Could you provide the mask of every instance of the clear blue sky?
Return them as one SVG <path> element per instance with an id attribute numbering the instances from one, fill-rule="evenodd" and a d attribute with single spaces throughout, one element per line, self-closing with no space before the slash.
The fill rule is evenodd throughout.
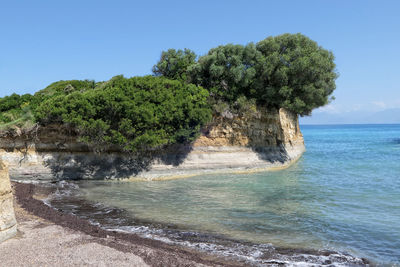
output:
<path id="1" fill-rule="evenodd" d="M 159 58 L 161 51 L 170 48 L 189 48 L 200 54 L 204 54 L 211 48 L 221 44 L 256 42 L 272 35 L 301 32 L 316 41 L 325 48 L 333 51 L 340 76 L 337 82 L 336 101 L 324 110 L 331 112 L 342 112 L 354 109 L 382 109 L 400 106 L 400 1 L 313 0 L 301 1 L 141 1 L 94 1 L 90 0 L 46 1 L 0 1 L 0 96 L 16 93 L 32 93 L 57 80 L 82 79 L 106 80 L 118 74 L 129 76 L 150 74 L 152 66 Z"/>

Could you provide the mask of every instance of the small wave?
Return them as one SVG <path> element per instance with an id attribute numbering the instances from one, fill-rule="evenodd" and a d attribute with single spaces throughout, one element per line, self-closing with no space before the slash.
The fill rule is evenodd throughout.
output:
<path id="1" fill-rule="evenodd" d="M 57 182 L 57 186 L 64 189 L 71 189 L 75 190 L 79 189 L 79 185 L 78 185 L 74 183 L 69 181 L 62 180 Z"/>
<path id="2" fill-rule="evenodd" d="M 215 255 L 233 259 L 258 266 L 304 266 L 327 265 L 334 266 L 365 265 L 362 259 L 343 253 L 332 251 L 310 251 L 299 249 L 277 248 L 270 244 L 256 244 L 229 239 L 215 235 L 191 231 L 184 231 L 170 227 L 164 228 L 162 224 L 157 224 L 140 221 L 132 218 L 123 210 L 106 206 L 101 203 L 90 203 L 84 200 L 77 198 L 79 186 L 71 182 L 62 181 L 57 184 L 58 188 L 53 195 L 44 201 L 48 205 L 54 208 L 70 213 L 87 220 L 92 224 L 101 227 L 105 230 L 129 233 L 134 233 L 142 237 L 157 240 L 169 244 L 192 248 L 197 250 Z"/>
<path id="3" fill-rule="evenodd" d="M 71 182 L 65 181 L 66 180 L 62 180 L 56 183 L 57 190 L 53 193 L 51 197 L 54 198 L 60 198 L 73 196 L 78 194 L 79 187 L 78 185 Z"/>
<path id="4" fill-rule="evenodd" d="M 72 198 L 76 197 L 79 193 L 79 187 L 78 185 L 73 183 L 74 182 L 68 182 L 64 180 L 62 180 L 55 183 L 51 183 L 47 182 L 40 185 L 43 186 L 47 186 L 55 188 L 54 192 L 48 195 L 46 198 L 42 199 L 43 203 L 48 206 L 53 208 L 57 208 L 54 206 L 55 202 L 62 202 L 67 198 Z M 66 203 L 62 205 L 62 209 L 65 210 L 69 210 L 71 211 L 79 209 L 79 205 L 71 203 L 66 202 Z M 74 212 L 69 212 L 72 213 Z"/>
<path id="5" fill-rule="evenodd" d="M 173 235 L 169 235 L 164 231 L 160 229 L 154 229 L 144 226 L 127 226 L 123 227 L 118 227 L 106 228 L 107 230 L 138 234 L 142 237 L 149 238 L 171 244 L 193 248 L 197 250 L 212 254 L 250 263 L 259 266 L 272 266 L 276 265 L 295 266 L 306 266 L 325 265 L 334 266 L 365 265 L 364 261 L 360 258 L 338 252 L 334 252 L 316 251 L 319 255 L 308 254 L 299 252 L 295 252 L 286 254 L 281 253 L 271 244 L 246 244 L 224 240 L 222 245 L 217 243 L 207 242 L 196 242 L 185 240 L 177 240 Z M 194 232 L 181 232 L 180 236 L 184 235 L 197 236 L 202 234 Z"/>

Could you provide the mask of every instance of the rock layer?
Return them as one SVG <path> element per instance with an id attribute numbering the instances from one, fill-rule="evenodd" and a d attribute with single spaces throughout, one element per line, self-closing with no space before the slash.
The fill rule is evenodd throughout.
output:
<path id="1" fill-rule="evenodd" d="M 299 127 L 297 115 L 283 109 L 277 110 L 271 110 L 259 109 L 250 115 L 244 116 L 235 115 L 222 117 L 215 117 L 209 125 L 203 129 L 201 136 L 192 144 L 170 146 L 150 155 L 128 155 L 117 148 L 107 148 L 103 153 L 96 153 L 88 146 L 77 141 L 77 136 L 70 129 L 56 125 L 52 125 L 41 128 L 34 134 L 16 134 L 8 136 L 3 136 L 0 140 L 0 157 L 10 165 L 10 174 L 15 180 L 33 176 L 39 179 L 93 179 L 116 178 L 128 178 L 132 177 L 150 179 L 194 175 L 203 173 L 230 172 L 285 167 L 300 157 L 304 151 L 304 141 Z"/>
<path id="2" fill-rule="evenodd" d="M 0 243 L 16 235 L 17 229 L 15 216 L 13 206 L 13 199 L 8 171 L 8 168 L 0 160 Z"/>

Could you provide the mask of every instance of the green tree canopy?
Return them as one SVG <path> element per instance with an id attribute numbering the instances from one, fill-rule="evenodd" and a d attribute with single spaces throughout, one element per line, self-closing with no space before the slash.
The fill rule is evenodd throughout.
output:
<path id="1" fill-rule="evenodd" d="M 189 76 L 191 82 L 198 84 L 210 90 L 212 96 L 222 99 L 229 102 L 233 102 L 239 97 L 243 95 L 249 96 L 253 88 L 257 73 L 256 66 L 261 55 L 256 49 L 255 45 L 251 44 L 246 45 L 246 46 L 230 44 L 211 49 L 207 55 L 200 57 L 198 63 L 191 65 L 188 69 Z"/>
<path id="2" fill-rule="evenodd" d="M 162 52 L 161 57 L 159 61 L 153 68 L 153 73 L 157 76 L 163 76 L 171 79 L 187 81 L 187 68 L 196 62 L 196 54 L 192 51 L 186 48 L 183 50 L 179 50 L 171 49 Z"/>
<path id="3" fill-rule="evenodd" d="M 244 96 L 249 99 L 256 99 L 258 104 L 276 108 L 284 107 L 300 115 L 309 115 L 313 109 L 327 104 L 332 98 L 331 96 L 335 88 L 335 82 L 337 75 L 333 54 L 302 34 L 284 34 L 274 37 L 269 37 L 259 42 L 255 45 L 251 43 L 245 46 L 230 44 L 211 49 L 207 55 L 200 57 L 197 62 L 186 60 L 184 64 L 171 64 L 171 62 L 179 62 L 183 57 L 183 51 L 179 55 L 174 49 L 164 53 L 154 69 L 162 69 L 158 66 L 165 66 L 162 71 L 158 71 L 154 73 L 171 78 L 182 77 L 189 82 L 202 86 L 210 91 L 212 97 L 232 104 L 240 97 Z"/>
<path id="4" fill-rule="evenodd" d="M 24 127 L 28 129 L 36 123 L 44 124 L 55 123 L 66 124 L 76 129 L 82 139 L 90 144 L 107 145 L 118 145 L 129 151 L 191 141 L 198 135 L 202 126 L 211 120 L 211 113 L 218 114 L 234 113 L 244 115 L 254 113 L 258 104 L 274 108 L 285 108 L 301 115 L 309 115 L 313 109 L 327 104 L 332 98 L 337 76 L 333 54 L 302 34 L 284 34 L 273 37 L 269 37 L 255 44 L 240 45 L 228 44 L 211 49 L 207 54 L 198 58 L 194 52 L 188 49 L 180 50 L 171 49 L 162 53 L 159 61 L 153 68 L 155 76 L 136 77 L 128 79 L 119 75 L 106 82 L 96 82 L 88 80 L 78 80 L 58 81 L 32 95 L 27 94 L 21 96 L 14 94 L 0 99 L 0 130 L 12 127 Z"/>
<path id="5" fill-rule="evenodd" d="M 67 95 L 60 95 L 43 102 L 36 110 L 36 118 L 41 124 L 58 123 L 68 124 L 77 129 L 83 141 L 98 147 L 113 144 L 121 146 L 127 151 L 135 151 L 143 149 L 157 147 L 168 144 L 181 143 L 194 140 L 200 132 L 200 128 L 211 119 L 211 110 L 207 102 L 208 92 L 204 89 L 195 85 L 153 76 L 137 77 L 128 79 L 121 76 L 116 76 L 98 88 L 81 92 L 76 91 Z"/>
<path id="6" fill-rule="evenodd" d="M 12 95 L 3 97 L 4 98 L 0 98 L 0 112 L 11 111 L 9 110 L 18 109 L 16 110 L 21 109 L 21 105 L 25 104 L 23 103 L 28 103 L 32 100 L 33 96 L 29 94 L 20 95 L 13 93 Z"/>
<path id="7" fill-rule="evenodd" d="M 327 104 L 331 98 L 330 97 L 336 87 L 335 82 L 337 76 L 333 53 L 322 48 L 318 44 L 302 34 L 285 34 L 275 37 L 269 37 L 257 43 L 257 50 L 261 52 L 263 56 L 262 60 L 258 62 L 257 87 L 256 85 L 257 99 L 269 105 L 286 108 L 302 115 L 309 115 L 313 109 Z"/>

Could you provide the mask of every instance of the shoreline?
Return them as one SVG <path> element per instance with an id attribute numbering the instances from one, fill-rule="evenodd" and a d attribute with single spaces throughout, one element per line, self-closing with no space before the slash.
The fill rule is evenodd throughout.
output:
<path id="1" fill-rule="evenodd" d="M 191 247 L 180 244 L 166 243 L 156 239 L 142 237 L 135 233 L 131 233 L 111 230 L 107 230 L 90 222 L 87 218 L 83 219 L 78 217 L 58 208 L 49 206 L 42 201 L 57 190 L 55 187 L 50 187 L 39 184 L 28 184 L 13 182 L 16 207 L 33 217 L 32 222 L 43 220 L 48 224 L 68 230 L 90 239 L 97 244 L 100 244 L 104 248 L 97 248 L 96 252 L 110 248 L 122 253 L 141 258 L 143 262 L 151 266 L 254 266 L 275 264 L 280 265 L 285 265 L 284 261 L 278 259 L 273 254 L 267 253 L 262 257 L 264 263 L 258 262 L 251 262 L 234 255 L 228 256 L 217 254 L 207 251 L 200 250 L 195 247 Z M 304 263 L 308 262 L 306 255 L 324 258 L 323 263 L 329 264 L 334 259 L 338 252 L 323 250 L 315 250 L 303 248 L 291 248 L 275 247 L 274 251 L 283 255 L 294 256 L 295 261 L 285 262 L 288 263 L 294 264 L 298 261 Z M 357 266 L 364 266 L 371 263 L 365 259 L 359 259 Z M 52 235 L 45 231 L 43 235 Z M 312 265 L 312 261 L 308 263 Z"/>
<path id="2" fill-rule="evenodd" d="M 154 159 L 151 163 L 144 160 L 142 162 L 129 158 L 126 154 L 116 153 L 70 152 L 63 151 L 55 152 L 41 152 L 29 149 L 25 155 L 22 151 L 5 152 L 0 149 L 0 157 L 9 167 L 9 171 L 14 181 L 23 181 L 32 177 L 38 180 L 48 181 L 57 180 L 116 180 L 120 179 L 134 181 L 157 181 L 179 179 L 201 175 L 234 173 L 232 174 L 242 174 L 269 171 L 277 171 L 288 168 L 298 161 L 306 150 L 304 144 L 284 148 L 286 152 L 277 149 L 266 152 L 257 152 L 247 147 L 232 147 L 216 148 L 208 147 L 204 150 L 198 147 L 183 158 L 181 163 L 175 162 L 181 155 L 179 153 L 175 155 L 171 154 L 163 159 Z"/>
<path id="3" fill-rule="evenodd" d="M 284 170 L 292 166 L 296 163 L 301 159 L 303 154 L 299 154 L 294 158 L 280 164 L 271 164 L 271 166 L 263 167 L 234 168 L 224 169 L 217 171 L 211 169 L 207 171 L 196 171 L 192 173 L 177 175 L 171 175 L 159 176 L 151 178 L 144 176 L 139 175 L 135 177 L 122 178 L 114 179 L 116 181 L 130 181 L 135 182 L 158 181 L 165 181 L 179 179 L 184 179 L 204 175 L 209 175 L 232 174 L 248 174 L 264 172 L 273 172 L 277 171 Z M 111 178 L 110 181 L 114 181 Z"/>
<path id="4" fill-rule="evenodd" d="M 127 233 L 105 230 L 98 226 L 92 224 L 88 221 L 52 208 L 48 206 L 40 199 L 51 193 L 50 187 L 47 192 L 37 192 L 38 185 L 12 182 L 14 192 L 16 207 L 20 216 L 22 210 L 28 215 L 21 219 L 26 221 L 26 217 L 29 217 L 28 221 L 37 222 L 35 227 L 40 227 L 44 220 L 45 225 L 58 226 L 81 236 L 81 239 L 89 238 L 95 243 L 100 245 L 132 256 L 136 256 L 149 266 L 244 266 L 249 264 L 233 261 L 191 249 L 164 243 L 165 242 L 141 237 L 133 233 Z M 6 242 L 1 246 L 8 246 Z M 40 250 L 35 252 L 40 254 Z"/>

